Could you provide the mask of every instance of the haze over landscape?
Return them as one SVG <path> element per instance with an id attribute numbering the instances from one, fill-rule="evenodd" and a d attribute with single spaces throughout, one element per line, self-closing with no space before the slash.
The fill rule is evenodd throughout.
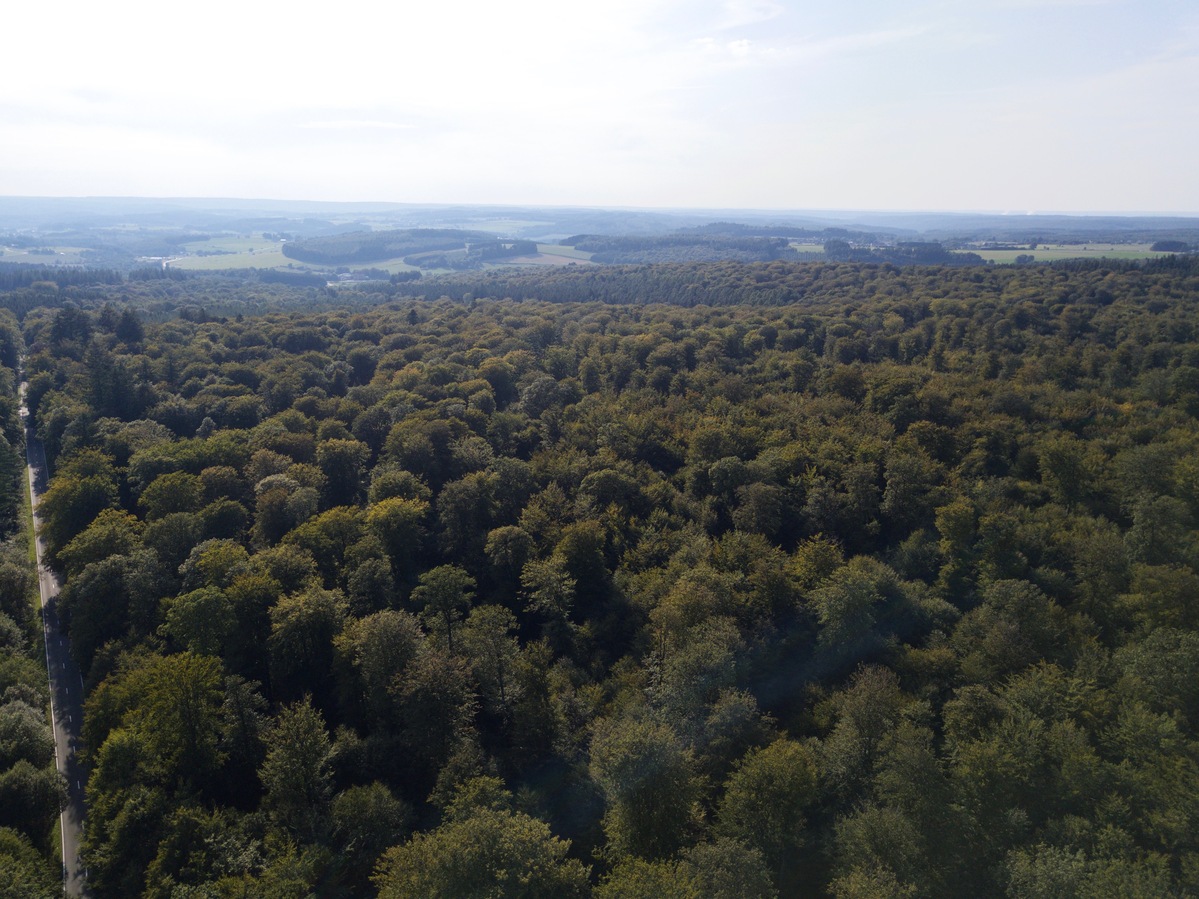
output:
<path id="1" fill-rule="evenodd" d="M 587 5 L 516 2 L 164 5 L 68 2 L 6 9 L 0 103 L 0 899 L 430 899 L 911 899 L 1199 896 L 1199 182 L 1199 5 L 1193 0 L 845 0 L 619 0 Z"/>
<path id="2" fill-rule="evenodd" d="M 786 209 L 876 209 L 1193 213 L 1199 210 L 1199 182 L 1190 175 L 1199 135 L 1199 10 L 1182 0 L 985 0 L 971 4 L 852 2 L 613 0 L 599 9 L 544 2 L 377 5 L 351 0 L 331 14 L 292 4 L 216 2 L 169 13 L 140 0 L 98 5 L 71 0 L 52 8 L 18 4 L 5 15 L 9 33 L 46 35 L 44 40 L 13 41 L 0 63 L 0 195 L 259 197 L 314 200 Z"/>

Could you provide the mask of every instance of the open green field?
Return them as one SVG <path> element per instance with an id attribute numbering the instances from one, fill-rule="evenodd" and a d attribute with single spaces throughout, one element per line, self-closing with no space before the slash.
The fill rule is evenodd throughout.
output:
<path id="1" fill-rule="evenodd" d="M 184 255 L 173 257 L 169 264 L 173 267 L 185 270 L 200 271 L 245 268 L 272 268 L 286 266 L 290 260 L 283 256 L 280 242 L 259 237 L 247 237 L 229 236 L 194 242 L 183 245 Z"/>
<path id="2" fill-rule="evenodd" d="M 419 271 L 419 267 L 406 264 L 401 258 L 367 263 L 357 266 L 351 266 L 351 268 L 367 268 L 384 270 L 391 274 L 412 271 Z"/>
<path id="3" fill-rule="evenodd" d="M 227 236 L 192 242 L 184 245 L 188 253 L 193 255 L 208 252 L 244 253 L 253 252 L 261 252 L 279 249 L 282 242 L 277 240 L 268 240 L 260 236 Z"/>
<path id="4" fill-rule="evenodd" d="M 281 242 L 257 237 L 224 237 L 203 241 L 198 241 L 184 245 L 185 255 L 174 257 L 169 262 L 170 266 L 183 270 L 196 271 L 213 271 L 231 269 L 289 269 L 305 271 L 317 271 L 318 267 L 310 266 L 287 257 L 283 254 Z M 378 268 L 393 273 L 414 270 L 413 266 L 406 265 L 401 258 L 350 266 L 354 268 Z"/>
<path id="5" fill-rule="evenodd" d="M 1119 260 L 1153 258 L 1169 254 L 1150 251 L 1150 244 L 1116 244 L 1093 243 L 1085 245 L 1071 244 L 1039 244 L 1035 250 L 1023 249 L 1006 249 L 1002 250 L 980 249 L 970 249 L 962 252 L 975 252 L 985 260 L 997 263 L 1015 263 L 1017 257 L 1023 255 L 1031 255 L 1036 262 L 1045 262 L 1068 259 L 1084 258 L 1089 259 L 1105 258 Z"/>
<path id="6" fill-rule="evenodd" d="M 567 259 L 576 260 L 588 261 L 593 257 L 591 253 L 575 249 L 574 247 L 558 245 L 559 244 L 537 244 L 538 250 L 541 255 L 563 257 Z"/>
<path id="7" fill-rule="evenodd" d="M 9 247 L 0 247 L 0 262 L 11 263 L 19 263 L 50 266 L 59 265 L 78 265 L 85 264 L 86 260 L 81 254 L 85 252 L 84 248 L 60 246 L 47 244 L 46 248 L 54 249 L 54 254 L 39 253 L 31 252 L 27 249 L 21 249 Z"/>
<path id="8" fill-rule="evenodd" d="M 325 271 L 329 269 L 299 263 L 283 255 L 281 242 L 260 236 L 226 236 L 184 244 L 179 255 L 169 258 L 169 266 L 188 271 L 216 271 L 230 269 L 284 269 L 304 271 Z M 1096 242 L 1088 244 L 1040 244 L 1034 251 L 1026 248 L 1003 249 L 965 248 L 957 252 L 975 252 L 986 261 L 1001 264 L 1014 264 L 1019 256 L 1032 256 L 1035 263 L 1071 259 L 1090 259 L 1133 260 L 1159 257 L 1167 254 L 1152 251 L 1149 243 L 1125 244 Z M 32 252 L 28 249 L 0 246 L 0 262 L 48 265 L 87 265 L 88 261 L 85 248 L 47 244 L 41 248 L 54 250 L 53 254 Z M 538 255 L 494 262 L 487 266 L 552 265 L 591 261 L 592 254 L 571 247 L 547 243 L 538 245 Z M 394 274 L 417 269 L 398 258 L 355 265 L 350 268 L 375 268 Z M 791 247 L 802 254 L 823 254 L 823 245 L 806 243 L 792 243 Z"/>
<path id="9" fill-rule="evenodd" d="M 263 269 L 285 267 L 291 261 L 276 247 L 265 250 L 249 250 L 241 252 L 199 256 L 195 255 L 173 257 L 168 261 L 171 267 L 184 270 L 201 271 L 210 271 L 228 269 L 255 268 Z"/>
<path id="10" fill-rule="evenodd" d="M 507 268 L 519 266 L 556 266 L 583 263 L 590 263 L 592 254 L 575 248 L 556 244 L 537 244 L 538 253 L 489 262 L 486 267 L 490 268 L 495 267 Z"/>

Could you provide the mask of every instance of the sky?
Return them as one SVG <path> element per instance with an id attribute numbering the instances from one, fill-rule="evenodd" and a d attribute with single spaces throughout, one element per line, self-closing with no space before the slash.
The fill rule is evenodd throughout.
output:
<path id="1" fill-rule="evenodd" d="M 580 4 L 546 0 L 339 0 L 210 0 L 203 4 L 164 4 L 156 0 L 65 0 L 52 4 L 14 3 L 4 16 L 8 40 L 0 61 L 0 196 L 145 196 L 728 209 L 1199 213 L 1199 2 L 1179 0 L 617 0 Z"/>

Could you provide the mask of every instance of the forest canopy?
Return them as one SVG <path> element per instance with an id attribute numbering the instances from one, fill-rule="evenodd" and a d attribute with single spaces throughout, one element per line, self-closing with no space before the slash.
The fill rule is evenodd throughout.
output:
<path id="1" fill-rule="evenodd" d="M 218 278 L 12 288 L 1 299 L 22 318 L 29 406 L 55 472 L 43 504 L 44 530 L 88 694 L 83 738 L 91 772 L 85 853 L 96 895 L 567 896 L 1183 896 L 1199 891 L 1199 542 L 1199 373 L 1199 265 L 1177 260 L 1136 266 L 906 267 L 873 264 L 721 263 L 491 274 L 343 292 Z"/>

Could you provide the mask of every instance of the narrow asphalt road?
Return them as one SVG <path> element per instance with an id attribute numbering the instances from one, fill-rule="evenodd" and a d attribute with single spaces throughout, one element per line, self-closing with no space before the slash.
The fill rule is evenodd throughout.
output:
<path id="1" fill-rule="evenodd" d="M 57 768 L 66 780 L 68 800 L 60 819 L 65 894 L 72 896 L 86 896 L 86 873 L 79 855 L 85 817 L 84 790 L 86 775 L 75 753 L 80 742 L 83 708 L 83 685 L 80 672 L 71 655 L 69 641 L 61 630 L 57 609 L 59 586 L 56 576 L 42 561 L 44 546 L 38 535 L 35 539 L 47 664 L 51 693 L 51 704 Z M 21 383 L 21 416 L 26 425 L 27 469 L 35 520 L 38 502 L 47 485 L 47 464 L 43 446 L 33 433 L 24 404 L 25 385 Z"/>

